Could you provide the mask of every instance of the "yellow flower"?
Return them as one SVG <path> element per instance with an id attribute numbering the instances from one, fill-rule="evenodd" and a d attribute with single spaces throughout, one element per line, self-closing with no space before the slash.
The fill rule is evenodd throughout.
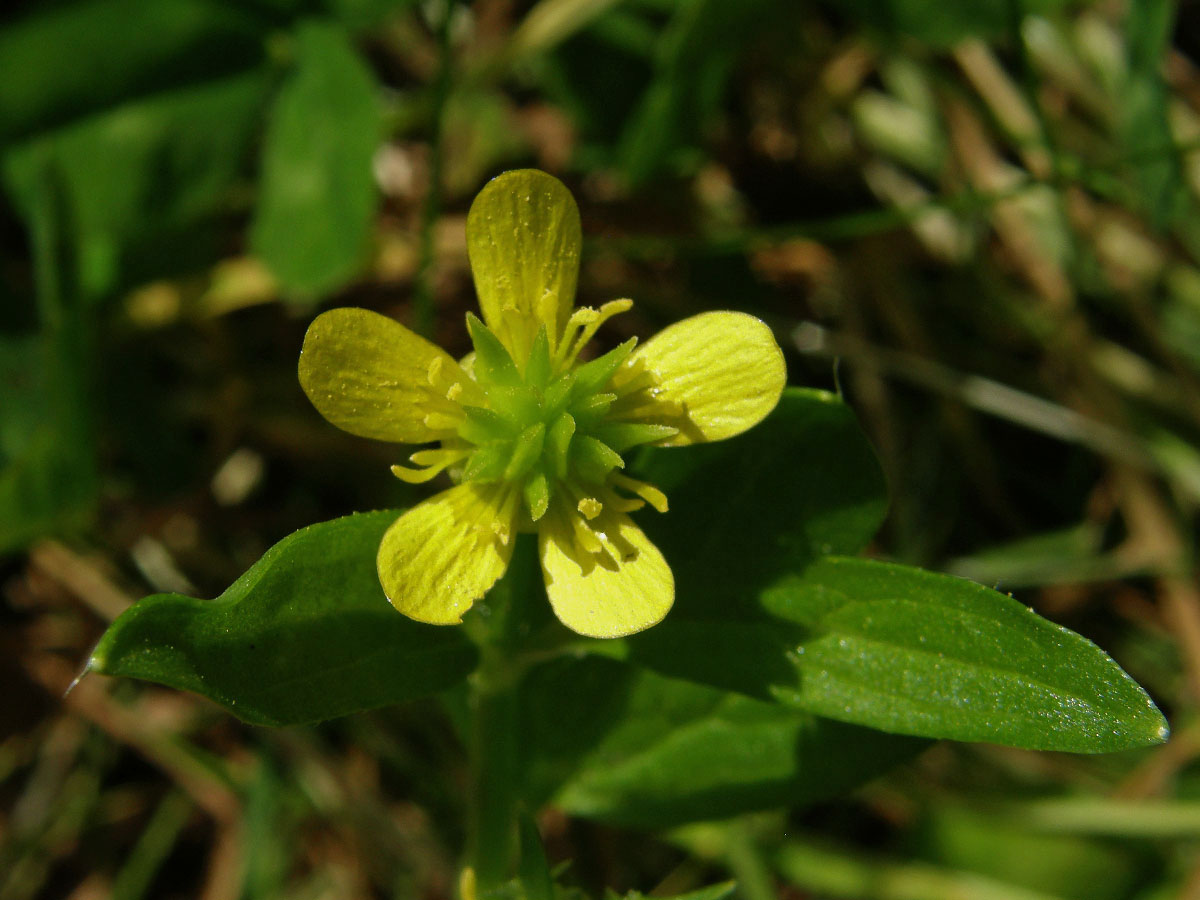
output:
<path id="1" fill-rule="evenodd" d="M 402 443 L 435 445 L 410 455 L 415 468 L 394 465 L 393 472 L 405 481 L 422 483 L 446 469 L 456 485 L 403 513 L 384 535 L 377 557 L 378 574 L 390 603 L 418 622 L 454 624 L 506 571 L 517 531 L 536 531 L 547 593 L 557 618 L 582 636 L 617 637 L 638 632 L 662 620 L 674 601 L 674 578 L 664 558 L 628 514 L 646 504 L 666 513 L 668 500 L 657 488 L 624 475 L 624 453 L 640 445 L 672 447 L 732 437 L 759 422 L 775 407 L 786 379 L 782 354 L 767 326 L 749 315 L 727 311 L 700 314 L 669 327 L 638 348 L 634 339 L 586 363 L 579 354 L 605 320 L 632 307 L 629 300 L 615 300 L 596 309 L 573 309 L 581 240 L 578 209 L 562 183 L 537 170 L 519 170 L 496 177 L 478 195 L 467 218 L 468 251 L 484 320 L 468 313 L 467 324 L 475 350 L 461 363 L 393 320 L 363 309 L 337 308 L 318 316 L 307 332 L 299 364 L 300 383 L 319 412 L 333 424 L 356 435 Z"/>

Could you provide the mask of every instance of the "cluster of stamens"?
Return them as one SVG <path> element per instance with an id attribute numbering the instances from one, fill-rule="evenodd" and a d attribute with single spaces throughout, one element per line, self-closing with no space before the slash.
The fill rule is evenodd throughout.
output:
<path id="1" fill-rule="evenodd" d="M 579 362 L 580 352 L 605 320 L 632 307 L 631 301 L 620 299 L 596 309 L 576 309 L 556 340 L 543 325 L 530 342 L 528 358 L 518 361 L 485 323 L 469 313 L 466 319 L 475 354 L 464 361 L 465 380 L 436 360 L 429 366 L 422 405 L 425 425 L 438 435 L 440 446 L 415 452 L 409 459 L 417 468 L 394 466 L 392 471 L 405 482 L 425 482 L 446 469 L 456 481 L 479 484 L 491 494 L 501 515 L 485 529 L 505 544 L 512 538 L 507 521 L 528 529 L 548 516 L 558 518 L 559 534 L 569 534 L 585 567 L 607 554 L 603 538 L 622 552 L 611 523 L 613 514 L 628 513 L 647 504 L 665 513 L 668 499 L 657 488 L 623 474 L 623 454 L 638 446 L 663 441 L 679 433 L 669 422 L 683 413 L 663 397 L 653 374 L 627 362 L 637 342 L 635 338 L 588 362 Z"/>

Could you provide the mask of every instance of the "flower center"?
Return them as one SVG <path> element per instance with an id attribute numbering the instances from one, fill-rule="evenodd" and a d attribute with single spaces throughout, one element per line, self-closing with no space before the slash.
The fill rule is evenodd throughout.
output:
<path id="1" fill-rule="evenodd" d="M 507 487 L 513 507 L 521 504 L 520 524 L 530 527 L 549 513 L 563 517 L 579 546 L 593 554 L 603 549 L 596 535 L 608 513 L 627 513 L 648 503 L 660 511 L 667 509 L 667 499 L 657 488 L 623 475 L 625 453 L 634 447 L 667 439 L 678 433 L 674 426 L 645 420 L 648 406 L 660 417 L 670 408 L 655 403 L 657 384 L 649 374 L 625 365 L 636 344 L 635 338 L 588 362 L 578 363 L 578 354 L 604 320 L 631 307 L 630 301 L 616 301 L 599 309 L 576 309 L 560 338 L 553 342 L 544 325 L 537 333 L 526 359 L 517 362 L 497 336 L 480 319 L 468 313 L 467 324 L 474 347 L 474 360 L 465 364 L 475 382 L 467 391 L 460 385 L 440 386 L 440 372 L 430 372 L 430 383 L 450 404 L 443 404 L 446 434 L 439 449 L 420 451 L 411 457 L 423 469 L 392 468 L 397 475 L 407 481 L 425 481 L 446 467 L 457 480 Z"/>

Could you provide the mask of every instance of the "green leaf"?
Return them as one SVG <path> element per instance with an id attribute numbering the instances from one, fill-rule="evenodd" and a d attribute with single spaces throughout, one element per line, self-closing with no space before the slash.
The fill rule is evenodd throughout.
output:
<path id="1" fill-rule="evenodd" d="M 263 151 L 261 192 L 251 231 L 252 246 L 288 290 L 309 298 L 343 285 L 358 272 L 364 260 L 377 200 L 371 163 L 382 136 L 382 116 L 377 83 L 343 30 L 326 23 L 308 22 L 296 31 L 296 67 L 279 93 L 271 111 Z"/>
<path id="2" fill-rule="evenodd" d="M 644 516 L 638 521 L 669 561 L 676 578 L 676 604 L 665 621 L 628 641 L 632 660 L 668 674 L 770 700 L 772 685 L 792 683 L 795 673 L 787 657 L 806 633 L 801 627 L 765 613 L 759 598 L 765 588 L 824 554 L 856 554 L 866 545 L 883 520 L 887 504 L 885 483 L 877 461 L 848 406 L 834 395 L 823 391 L 788 388 L 771 416 L 743 436 L 714 444 L 646 451 L 637 460 L 637 475 L 665 490 L 672 508 L 663 516 Z"/>
<path id="3" fill-rule="evenodd" d="M 938 47 L 949 47 L 968 37 L 997 36 L 1011 31 L 1022 15 L 1047 14 L 1067 4 L 1065 0 L 980 0 L 967 4 L 949 4 L 939 0 L 845 0 L 840 6 L 846 12 L 861 19 L 864 23 L 891 38 L 913 37 Z"/>
<path id="4" fill-rule="evenodd" d="M 1135 895 L 1139 874 L 1138 852 L 1133 845 L 1120 846 L 1119 842 L 1069 834 L 1053 834 L 1030 827 L 1028 820 L 989 811 L 987 800 L 975 794 L 966 807 L 949 802 L 937 802 L 921 816 L 916 828 L 922 855 L 954 870 L 972 872 L 1042 895 L 1068 900 L 1121 900 Z M 1097 822 L 1104 819 L 1097 811 Z"/>
<path id="5" fill-rule="evenodd" d="M 10 74 L 0 95 L 0 145 L 136 97 L 231 74 L 263 59 L 262 25 L 252 15 L 253 6 L 196 0 L 86 0 L 41 10 L 0 28 L 0 71 Z"/>
<path id="6" fill-rule="evenodd" d="M 775 575 L 795 570 L 818 556 L 833 554 L 851 555 L 861 551 L 877 531 L 887 511 L 887 489 L 879 464 L 851 409 L 837 395 L 814 389 L 786 388 L 772 415 L 742 436 L 710 444 L 643 451 L 635 465 L 636 474 L 668 493 L 671 509 L 665 516 L 643 516 L 638 521 L 663 551 L 682 580 L 678 592 L 685 604 L 689 591 L 718 582 L 721 587 L 769 582 Z M 722 598 L 713 609 L 724 609 L 728 599 Z"/>
<path id="7" fill-rule="evenodd" d="M 1163 74 L 1164 58 L 1171 46 L 1176 4 L 1171 0 L 1142 0 L 1130 5 L 1126 29 L 1129 50 L 1128 73 L 1121 105 L 1121 135 L 1141 191 L 1141 199 L 1147 208 L 1153 225 L 1160 228 L 1167 226 L 1186 196 L 1181 190 L 1181 166 L 1168 114 L 1170 93 Z"/>
<path id="8" fill-rule="evenodd" d="M 80 357 L 69 358 L 62 336 L 50 332 L 24 339 L 0 337 L 0 553 L 20 548 L 38 537 L 84 524 L 93 509 L 97 487 L 94 443 L 86 410 L 87 394 L 75 378 L 82 375 Z"/>
<path id="9" fill-rule="evenodd" d="M 269 83 L 266 70 L 256 70 L 222 79 L 154 94 L 77 121 L 12 149 L 4 159 L 4 179 L 27 219 L 37 199 L 40 169 L 50 162 L 60 179 L 73 239 L 79 250 L 78 278 L 86 296 L 99 299 L 121 286 L 191 268 L 204 248 L 195 227 L 224 208 L 237 181 L 245 171 Z"/>
<path id="10" fill-rule="evenodd" d="M 646 531 L 664 552 L 677 578 L 677 602 L 666 621 L 625 641 L 629 660 L 662 674 L 768 701 L 781 701 L 830 718 L 897 733 L 1083 752 L 1102 752 L 1158 742 L 1166 736 L 1166 723 L 1145 693 L 1108 656 L 1084 638 L 1036 616 L 1015 600 L 961 579 L 839 556 L 859 551 L 881 519 L 884 506 L 882 480 L 872 455 L 845 404 L 822 392 L 788 390 L 772 417 L 740 439 L 687 451 L 658 450 L 641 460 L 641 476 L 667 490 L 673 507 L 667 515 L 644 520 Z"/>
<path id="11" fill-rule="evenodd" d="M 735 882 L 726 882 L 713 885 L 670 898 L 663 898 L 656 895 L 655 900 L 726 900 L 734 895 L 737 886 Z M 624 895 L 623 900 L 651 900 L 648 896 L 638 891 L 631 891 Z"/>
<path id="12" fill-rule="evenodd" d="M 382 534 L 397 516 L 394 510 L 350 516 L 305 528 L 280 541 L 214 602 L 171 594 L 154 595 L 139 602 L 111 624 L 93 654 L 89 669 L 107 675 L 135 677 L 203 694 L 252 724 L 283 725 L 312 722 L 421 696 L 455 685 L 475 667 L 476 652 L 461 630 L 417 624 L 396 612 L 386 601 L 376 574 L 375 557 Z"/>
<path id="13" fill-rule="evenodd" d="M 631 668 L 615 660 L 591 657 L 550 662 L 532 671 L 520 687 L 522 734 L 526 769 L 524 789 L 529 802 L 537 805 L 549 799 L 570 813 L 636 827 L 653 828 L 726 817 L 750 811 L 807 803 L 833 796 L 873 776 L 925 746 L 923 742 L 844 725 L 784 707 Z"/>
<path id="14" fill-rule="evenodd" d="M 519 834 L 519 864 L 518 879 L 523 888 L 525 900 L 554 900 L 553 877 L 544 850 L 536 823 L 528 813 L 521 813 L 518 820 Z"/>
<path id="15" fill-rule="evenodd" d="M 746 40 L 772 20 L 770 0 L 744 0 L 735 4 L 722 0 L 688 0 L 678 3 L 658 45 L 655 74 L 624 128 L 617 150 L 621 168 L 631 184 L 643 183 L 660 169 L 672 153 L 694 142 L 720 105 L 734 61 L 745 51 Z"/>
<path id="16" fill-rule="evenodd" d="M 1115 751 L 1163 742 L 1169 733 L 1167 723 L 1145 692 L 1108 655 L 1082 636 L 1044 619 L 1014 599 L 966 580 L 901 566 L 833 556 L 815 563 L 799 575 L 782 580 L 763 596 L 765 608 L 812 631 L 793 656 L 797 679 L 795 688 L 776 687 L 777 698 L 814 713 L 891 732 L 968 741 L 987 741 L 1025 748 L 1090 753 Z"/>
<path id="17" fill-rule="evenodd" d="M 33 335 L 0 335 L 0 553 L 20 547 L 42 535 L 81 526 L 90 517 L 98 489 L 98 472 L 95 451 L 92 381 L 93 346 L 92 321 L 71 276 L 74 262 L 73 248 L 65 233 L 65 198 L 57 172 L 49 161 L 42 158 L 32 173 L 28 213 L 37 287 L 36 306 L 40 329 Z"/>

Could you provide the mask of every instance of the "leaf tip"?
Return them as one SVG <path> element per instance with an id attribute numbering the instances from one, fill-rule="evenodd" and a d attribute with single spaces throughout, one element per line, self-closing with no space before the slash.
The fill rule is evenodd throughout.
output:
<path id="1" fill-rule="evenodd" d="M 1155 733 L 1153 743 L 1161 744 L 1167 742 L 1171 734 L 1170 724 L 1164 715 L 1156 707 L 1155 710 L 1158 718 L 1157 729 Z"/>
<path id="2" fill-rule="evenodd" d="M 98 650 L 93 652 L 81 670 L 75 677 L 63 692 L 62 697 L 65 700 L 80 683 L 86 675 L 93 671 L 102 672 L 103 658 L 99 655 Z"/>

